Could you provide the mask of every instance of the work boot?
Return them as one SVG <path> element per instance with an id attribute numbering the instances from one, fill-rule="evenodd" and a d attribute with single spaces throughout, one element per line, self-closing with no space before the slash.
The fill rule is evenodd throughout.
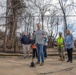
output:
<path id="1" fill-rule="evenodd" d="M 39 65 L 42 66 L 44 65 L 44 62 L 43 62 Z"/>
<path id="2" fill-rule="evenodd" d="M 65 61 L 65 57 L 63 55 L 63 61 Z"/>
<path id="3" fill-rule="evenodd" d="M 62 56 L 61 61 L 65 61 L 65 60 Z"/>
<path id="4" fill-rule="evenodd" d="M 36 64 L 40 64 L 41 63 L 37 61 Z"/>
<path id="5" fill-rule="evenodd" d="M 59 62 L 60 61 L 62 60 L 60 56 Z"/>

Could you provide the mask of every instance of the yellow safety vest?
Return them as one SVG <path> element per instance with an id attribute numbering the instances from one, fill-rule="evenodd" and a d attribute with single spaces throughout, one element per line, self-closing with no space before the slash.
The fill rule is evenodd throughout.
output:
<path id="1" fill-rule="evenodd" d="M 59 47 L 64 47 L 64 38 L 63 37 L 59 37 L 57 40 L 57 43 L 59 43 L 57 44 L 62 43 L 60 46 L 58 44 L 58 48 Z"/>

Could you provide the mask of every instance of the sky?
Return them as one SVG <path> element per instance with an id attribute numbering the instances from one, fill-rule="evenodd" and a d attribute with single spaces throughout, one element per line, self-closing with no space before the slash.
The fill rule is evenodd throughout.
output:
<path id="1" fill-rule="evenodd" d="M 76 32 L 76 25 L 75 27 L 76 21 L 76 16 L 72 16 L 74 17 L 67 17 L 67 21 L 68 25 L 72 25 L 72 29 L 71 27 L 72 31 L 71 29 L 72 32 L 74 30 L 73 34 L 75 34 Z M 4 14 L 6 11 L 6 6 L 5 8 L 6 4 L 6 0 L 0 0 L 0 17 L 3 16 L 4 16 Z M 56 5 L 57 4 L 57 0 L 45 0 L 45 3 L 51 1 L 52 1 L 52 3 Z M 59 27 L 59 31 L 57 32 L 62 31 L 63 33 L 63 26 L 61 24 Z M 5 20 L 1 19 L 3 20 L 0 19 L 0 24 L 5 23 Z M 70 15 L 75 15 L 75 13 L 76 12 L 72 11 L 71 10 Z M 71 0 L 64 0 L 66 2 L 67 1 L 68 4 Z M 22 29 L 24 28 L 20 29 L 20 31 L 24 30 Z M 72 1 L 76 2 L 76 0 L 74 0 Z M 3 28 L 1 27 L 0 27 L 1 30 Z M 76 11 L 76 10 L 75 9 L 75 11 Z M 68 12 L 69 12 L 69 11 L 68 10 Z M 68 14 L 68 13 L 67 12 L 67 14 Z M 75 37 L 76 37 L 76 36 L 75 35 Z"/>

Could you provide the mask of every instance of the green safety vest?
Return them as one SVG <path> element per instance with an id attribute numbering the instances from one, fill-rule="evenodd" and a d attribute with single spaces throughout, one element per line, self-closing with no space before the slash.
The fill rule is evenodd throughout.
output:
<path id="1" fill-rule="evenodd" d="M 57 43 L 61 43 L 63 44 L 59 46 L 58 44 L 58 47 L 64 47 L 64 41 L 63 37 L 59 37 L 57 40 Z"/>

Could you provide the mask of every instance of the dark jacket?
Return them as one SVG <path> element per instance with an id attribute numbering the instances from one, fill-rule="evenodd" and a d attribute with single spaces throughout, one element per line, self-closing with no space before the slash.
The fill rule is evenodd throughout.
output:
<path id="1" fill-rule="evenodd" d="M 36 39 L 35 38 L 34 36 L 32 40 L 31 39 L 31 44 L 35 44 Z"/>
<path id="2" fill-rule="evenodd" d="M 31 42 L 30 37 L 28 36 L 22 36 L 21 41 L 22 44 L 30 44 Z"/>

